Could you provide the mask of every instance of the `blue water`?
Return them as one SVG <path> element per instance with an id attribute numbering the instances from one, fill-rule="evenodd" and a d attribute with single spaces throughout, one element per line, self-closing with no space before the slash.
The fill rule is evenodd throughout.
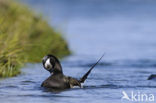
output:
<path id="1" fill-rule="evenodd" d="M 54 27 L 56 31 L 61 32 L 69 44 L 70 49 L 73 51 L 73 54 L 65 58 L 61 61 L 62 63 L 64 74 L 72 76 L 77 78 L 81 77 L 102 54 L 106 53 L 105 57 L 93 71 L 84 84 L 84 88 L 76 88 L 64 91 L 58 93 L 54 93 L 46 90 L 40 87 L 40 85 L 50 74 L 44 70 L 41 64 L 27 64 L 22 70 L 22 74 L 16 77 L 12 78 L 5 79 L 0 81 L 0 99 L 2 103 L 13 103 L 11 102 L 20 103 L 53 103 L 51 102 L 60 103 L 129 103 L 137 103 L 133 101 L 121 100 L 123 95 L 122 92 L 124 91 L 130 96 L 132 91 L 137 94 L 141 93 L 152 94 L 155 96 L 155 101 L 151 103 L 155 103 L 156 99 L 156 81 L 154 80 L 148 81 L 147 79 L 150 74 L 156 74 L 156 29 L 155 31 L 156 23 L 156 1 L 154 0 L 43 0 L 21 0 L 26 4 L 30 6 L 34 11 L 43 13 L 43 17 L 48 21 L 50 25 Z M 138 103 L 150 103 L 149 101 L 137 102 Z"/>

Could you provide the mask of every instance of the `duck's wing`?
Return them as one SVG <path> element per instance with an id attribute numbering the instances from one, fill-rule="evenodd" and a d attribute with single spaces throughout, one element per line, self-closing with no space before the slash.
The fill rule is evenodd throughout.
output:
<path id="1" fill-rule="evenodd" d="M 77 86 L 81 87 L 81 82 L 80 84 L 79 80 L 76 79 L 71 77 L 68 77 L 69 82 L 70 86 L 70 88 L 74 88 L 72 87 Z"/>
<path id="2" fill-rule="evenodd" d="M 87 78 L 91 71 L 99 62 L 103 57 L 105 54 L 103 54 L 99 60 L 92 66 L 89 70 L 79 81 L 80 83 L 84 83 L 84 82 Z"/>

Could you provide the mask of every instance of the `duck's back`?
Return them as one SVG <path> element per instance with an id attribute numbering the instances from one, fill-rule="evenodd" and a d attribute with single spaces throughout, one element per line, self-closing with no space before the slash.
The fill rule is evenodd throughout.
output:
<path id="1" fill-rule="evenodd" d="M 43 87 L 57 89 L 65 89 L 70 88 L 69 80 L 68 77 L 67 77 L 62 74 L 57 74 L 59 75 L 52 75 L 49 77 L 43 82 L 41 86 Z"/>

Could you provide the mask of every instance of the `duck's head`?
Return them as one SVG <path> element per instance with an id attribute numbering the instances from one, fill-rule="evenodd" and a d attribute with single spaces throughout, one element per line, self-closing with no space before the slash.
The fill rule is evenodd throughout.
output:
<path id="1" fill-rule="evenodd" d="M 59 73 L 63 73 L 61 65 L 59 61 L 55 56 L 51 55 L 46 55 L 48 56 L 43 57 L 42 61 L 43 65 L 44 68 L 51 73 L 55 73 L 53 74 Z"/>

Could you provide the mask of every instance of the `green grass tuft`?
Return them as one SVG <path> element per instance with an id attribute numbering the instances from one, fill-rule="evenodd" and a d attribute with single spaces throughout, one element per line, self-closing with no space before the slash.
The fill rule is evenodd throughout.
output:
<path id="1" fill-rule="evenodd" d="M 21 4 L 15 2 L 10 0 L 0 0 L 0 77 L 8 77 L 15 76 L 20 73 L 20 69 L 23 65 L 24 63 L 31 62 L 41 62 L 42 57 L 48 54 L 53 54 L 59 57 L 62 57 L 70 54 L 70 52 L 66 41 L 62 38 L 61 34 L 55 32 L 52 28 L 47 22 L 47 21 L 43 20 L 42 17 L 37 15 L 26 7 Z"/>

